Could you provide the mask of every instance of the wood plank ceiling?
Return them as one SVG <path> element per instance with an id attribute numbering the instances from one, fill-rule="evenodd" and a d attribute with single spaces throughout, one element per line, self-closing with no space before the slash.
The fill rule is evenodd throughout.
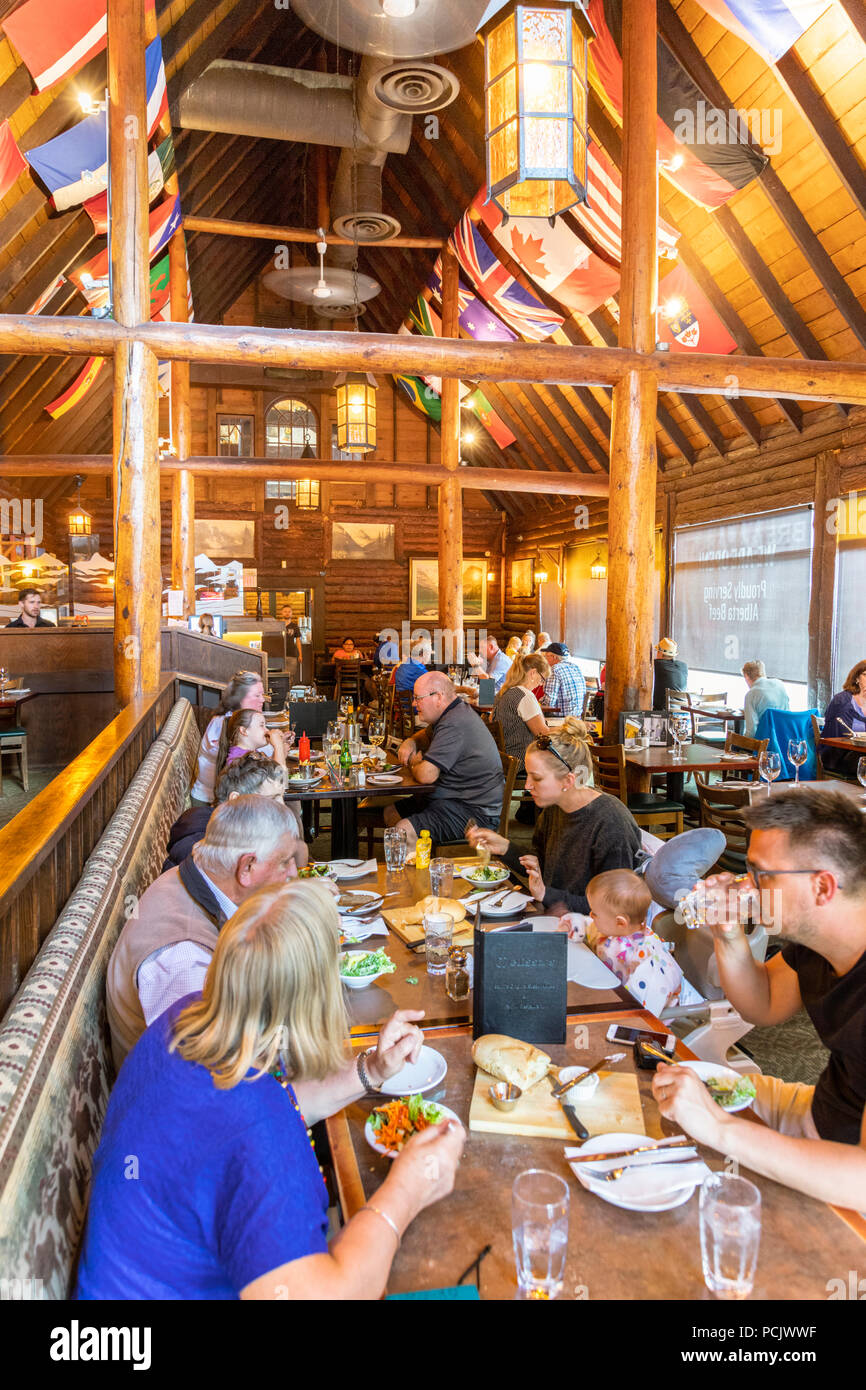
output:
<path id="1" fill-rule="evenodd" d="M 659 0 L 659 28 L 666 42 L 715 105 L 769 110 L 782 134 L 763 175 L 714 213 L 703 210 L 661 179 L 661 212 L 680 231 L 681 260 L 708 296 L 743 353 L 866 361 L 866 24 L 860 25 L 859 0 L 833 0 L 826 12 L 774 68 L 711 19 L 695 0 Z M 184 213 L 246 221 L 314 226 L 316 154 L 306 145 L 179 129 L 179 95 L 216 57 L 315 69 L 325 56 L 330 70 L 348 71 L 351 55 L 337 52 L 270 0 L 157 0 Z M 387 158 L 383 180 L 384 208 L 400 220 L 404 233 L 447 236 L 483 182 L 482 55 L 477 44 L 438 60 L 460 77 L 460 95 L 440 116 L 439 139 L 426 139 L 422 121 L 416 121 L 409 153 Z M 501 452 L 484 431 L 467 456 L 469 463 L 595 473 L 607 470 L 611 392 L 577 385 L 485 389 L 517 440 Z M 0 447 L 4 453 L 107 452 L 111 447 L 111 373 L 106 371 L 82 404 L 60 421 L 49 420 L 43 406 L 70 384 L 82 360 L 0 357 Z M 58 275 L 85 262 L 103 245 L 82 208 L 52 215 L 43 191 L 26 171 L 0 204 L 0 312 L 24 312 Z M 738 400 L 668 394 L 659 400 L 658 466 L 683 468 L 699 457 L 757 445 L 771 436 L 798 433 L 835 414 L 826 407 L 784 400 Z M 28 73 L 5 38 L 0 43 L 0 120 L 7 118 L 22 151 L 46 141 L 79 118 L 75 92 L 104 85 L 105 55 L 98 55 L 79 74 L 46 94 L 33 96 Z M 218 323 L 271 260 L 269 242 L 192 233 L 187 240 L 196 318 Z M 361 250 L 358 265 L 384 285 L 361 322 L 367 331 L 396 332 L 429 276 L 436 253 L 395 249 Z M 572 315 L 557 336 L 561 342 L 616 344 L 618 306 L 611 300 L 590 316 Z M 590 107 L 591 134 L 619 164 L 621 131 L 595 96 Z M 81 314 L 85 301 L 64 281 L 45 312 Z M 548 499 L 514 497 L 510 503 L 532 510 L 553 505 Z M 286 324 L 305 321 L 287 304 Z M 331 177 L 339 152 L 326 152 Z"/>

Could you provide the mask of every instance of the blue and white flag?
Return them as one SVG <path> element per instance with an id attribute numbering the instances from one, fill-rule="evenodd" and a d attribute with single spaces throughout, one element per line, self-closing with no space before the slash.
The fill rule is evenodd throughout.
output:
<path id="1" fill-rule="evenodd" d="M 770 64 L 777 62 L 828 7 L 831 0 L 700 0 L 703 9 L 725 27 L 740 37 Z"/>

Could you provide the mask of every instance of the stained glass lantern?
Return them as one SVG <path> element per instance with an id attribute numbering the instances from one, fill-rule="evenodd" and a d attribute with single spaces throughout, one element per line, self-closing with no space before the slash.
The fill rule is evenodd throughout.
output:
<path id="1" fill-rule="evenodd" d="M 485 51 L 485 139 L 488 195 L 507 216 L 553 218 L 587 198 L 587 40 L 595 35 L 581 1 L 548 0 L 542 4 L 512 3 L 499 12 L 482 28 Z"/>
<path id="2" fill-rule="evenodd" d="M 607 576 L 607 568 L 601 557 L 600 552 L 598 552 L 592 564 L 590 573 L 593 580 L 604 580 Z"/>
<path id="3" fill-rule="evenodd" d="M 344 452 L 367 452 L 375 450 L 377 436 L 376 413 L 376 396 L 377 384 L 374 377 L 365 373 L 346 373 L 336 379 L 337 423 L 338 448 Z"/>
<path id="4" fill-rule="evenodd" d="M 320 505 L 320 484 L 318 480 L 302 479 L 297 482 L 295 501 L 296 505 L 299 509 L 317 510 Z"/>

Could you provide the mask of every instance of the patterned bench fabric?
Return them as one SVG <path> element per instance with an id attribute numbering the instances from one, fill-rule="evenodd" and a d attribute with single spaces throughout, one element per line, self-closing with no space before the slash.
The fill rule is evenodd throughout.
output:
<path id="1" fill-rule="evenodd" d="M 104 996 L 107 962 L 122 926 L 141 893 L 157 875 L 164 858 L 168 829 L 182 808 L 201 738 L 189 703 L 178 701 L 148 752 L 83 870 L 81 879 L 41 949 L 0 1028 L 0 1279 L 41 1280 L 43 1297 L 61 1299 L 70 1297 L 89 1193 L 92 1164 L 113 1078 Z"/>

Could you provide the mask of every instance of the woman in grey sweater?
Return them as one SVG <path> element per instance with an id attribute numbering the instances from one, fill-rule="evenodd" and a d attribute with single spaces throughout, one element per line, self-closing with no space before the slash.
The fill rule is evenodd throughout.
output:
<path id="1" fill-rule="evenodd" d="M 481 843 L 513 869 L 524 868 L 532 895 L 546 907 L 586 913 L 590 910 L 584 890 L 594 875 L 615 868 L 635 868 L 641 859 L 641 831 L 623 802 L 592 787 L 592 767 L 586 724 L 575 718 L 567 718 L 557 735 L 538 738 L 526 750 L 526 787 L 541 812 L 533 837 L 533 854 L 524 855 L 503 836 L 483 827 L 468 832 L 472 845 Z"/>

